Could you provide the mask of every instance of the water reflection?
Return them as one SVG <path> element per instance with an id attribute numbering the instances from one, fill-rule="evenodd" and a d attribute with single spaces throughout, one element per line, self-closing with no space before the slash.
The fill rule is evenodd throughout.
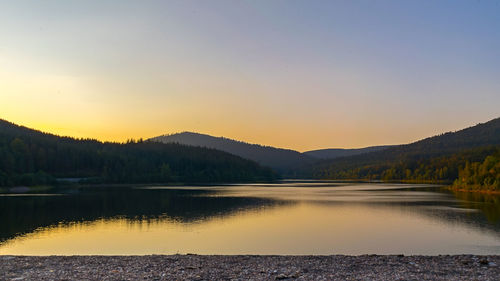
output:
<path id="1" fill-rule="evenodd" d="M 500 196 L 449 192 L 435 186 L 415 185 L 350 184 L 324 182 L 289 182 L 281 184 L 246 185 L 203 187 L 165 187 L 88 189 L 59 196 L 46 196 L 0 197 L 0 254 L 170 254 L 177 253 L 226 254 L 383 254 L 393 253 L 416 254 L 456 254 L 461 253 L 500 254 Z"/>
<path id="2" fill-rule="evenodd" d="M 146 191 L 138 189 L 110 188 L 103 188 L 99 189 L 91 189 L 50 196 L 41 196 L 37 194 L 20 196 L 0 196 L 0 242 L 32 231 L 36 229 L 56 225 L 93 221 L 101 219 L 119 218 L 134 221 L 170 220 L 181 223 L 191 223 L 205 221 L 212 217 L 222 217 L 234 213 L 269 207 L 286 203 L 264 198 L 240 197 L 219 197 L 209 196 L 216 191 L 204 190 L 156 190 Z"/>
<path id="3" fill-rule="evenodd" d="M 456 198 L 460 200 L 460 205 L 465 208 L 469 208 L 476 209 L 480 210 L 482 214 L 484 214 L 488 221 L 493 224 L 498 226 L 500 219 L 500 195 L 495 195 L 479 193 L 472 193 L 455 191 L 454 194 Z"/>

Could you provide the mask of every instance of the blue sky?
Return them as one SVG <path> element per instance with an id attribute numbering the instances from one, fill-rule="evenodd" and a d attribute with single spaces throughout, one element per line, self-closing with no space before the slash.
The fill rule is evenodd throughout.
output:
<path id="1" fill-rule="evenodd" d="M 326 147 L 354 147 L 411 142 L 428 136 L 473 125 L 500 116 L 500 1 L 352 1 L 0 1 L 0 118 L 59 134 L 121 141 L 131 137 L 146 137 L 189 130 L 253 142 L 302 150 Z"/>

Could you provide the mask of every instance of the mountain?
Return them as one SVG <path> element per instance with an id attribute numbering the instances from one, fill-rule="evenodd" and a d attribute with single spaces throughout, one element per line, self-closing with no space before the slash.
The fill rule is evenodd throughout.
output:
<path id="1" fill-rule="evenodd" d="M 428 138 L 409 144 L 393 146 L 384 150 L 346 157 L 339 158 L 335 160 L 322 162 L 325 163 L 329 162 L 334 163 L 349 162 L 364 163 L 388 161 L 401 160 L 412 158 L 427 158 L 451 154 L 470 149 L 492 145 L 500 145 L 500 118 L 496 118 L 488 122 L 479 124 L 465 129 L 454 132 L 449 132 Z"/>
<path id="2" fill-rule="evenodd" d="M 55 182 L 55 178 L 82 178 L 97 183 L 150 183 L 189 182 L 193 183 L 259 181 L 267 181 L 275 179 L 275 175 L 269 168 L 265 168 L 252 161 L 214 149 L 195 147 L 178 144 L 167 144 L 138 141 L 132 141 L 123 144 L 117 143 L 101 142 L 89 139 L 77 139 L 45 133 L 17 125 L 0 119 L 0 186 L 51 184 Z"/>
<path id="3" fill-rule="evenodd" d="M 390 147 L 384 150 L 346 157 L 326 160 L 312 166 L 309 171 L 309 175 L 316 178 L 343 179 L 369 179 L 429 181 L 455 181 L 465 166 L 475 162 L 478 167 L 482 163 L 486 166 L 483 162 L 489 157 L 488 163 L 494 163 L 500 147 L 500 117 L 490 121 L 455 132 L 450 132 L 428 138 L 409 144 Z M 490 176 L 500 180 L 500 175 L 494 174 Z"/>
<path id="4" fill-rule="evenodd" d="M 363 148 L 355 149 L 322 149 L 303 152 L 303 154 L 319 159 L 333 159 L 341 157 L 345 157 L 352 156 L 371 152 L 380 151 L 391 147 L 393 146 L 387 145 L 383 146 L 375 146 Z"/>
<path id="5" fill-rule="evenodd" d="M 280 172 L 289 175 L 294 169 L 312 163 L 317 159 L 293 150 L 277 148 L 255 144 L 251 144 L 222 137 L 215 137 L 208 135 L 190 132 L 184 132 L 175 134 L 167 135 L 151 138 L 150 141 L 166 143 L 176 143 L 194 146 L 211 148 L 223 151 L 248 159 L 252 160 L 264 166 L 270 167 Z"/>

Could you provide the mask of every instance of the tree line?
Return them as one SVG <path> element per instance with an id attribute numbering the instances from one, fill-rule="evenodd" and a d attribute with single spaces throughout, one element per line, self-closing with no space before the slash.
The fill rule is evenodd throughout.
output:
<path id="1" fill-rule="evenodd" d="M 423 158 L 409 157 L 389 162 L 381 162 L 351 167 L 344 161 L 343 166 L 339 165 L 322 167 L 313 171 L 313 177 L 317 178 L 340 179 L 355 179 L 410 182 L 447 183 L 454 183 L 455 186 L 464 189 L 472 189 L 495 190 L 500 191 L 500 146 L 489 146 L 467 150 L 449 155 L 429 158 Z"/>
<path id="2" fill-rule="evenodd" d="M 358 179 L 392 181 L 451 183 L 455 182 L 456 186 L 460 185 L 464 188 L 498 189 L 498 171 L 492 163 L 496 161 L 500 144 L 500 117 L 487 122 L 455 132 L 450 132 L 431 137 L 409 144 L 396 146 L 380 151 L 323 161 L 314 165 L 304 172 L 315 178 L 328 179 Z"/>
<path id="3" fill-rule="evenodd" d="M 454 186 L 461 189 L 470 190 L 477 190 L 500 191 L 500 148 L 494 154 L 489 155 L 481 162 L 466 162 L 464 167 L 459 169 L 458 178 L 454 182 Z"/>
<path id="4" fill-rule="evenodd" d="M 142 141 L 130 141 L 123 143 L 100 142 L 92 139 L 77 139 L 52 135 L 22 127 L 0 120 L 0 186 L 31 185 L 52 184 L 57 183 L 59 178 L 80 178 L 87 182 L 96 183 L 171 183 L 175 182 L 194 183 L 257 181 L 268 181 L 276 179 L 276 175 L 271 169 L 259 166 L 257 163 L 226 153 L 212 149 L 174 144 L 166 144 Z"/>

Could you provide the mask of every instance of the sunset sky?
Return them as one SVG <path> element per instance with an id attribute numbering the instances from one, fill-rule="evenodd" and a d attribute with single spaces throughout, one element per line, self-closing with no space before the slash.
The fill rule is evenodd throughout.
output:
<path id="1" fill-rule="evenodd" d="M 500 1 L 347 1 L 189 1 L 73 1 L 69 0 L 51 1 L 0 1 L 0 118 L 22 125 L 62 135 L 120 141 L 130 138 L 146 138 L 169 133 L 192 131 L 257 143 L 300 150 L 336 147 L 352 148 L 373 145 L 408 143 L 425 137 L 474 125 L 500 116 Z"/>

